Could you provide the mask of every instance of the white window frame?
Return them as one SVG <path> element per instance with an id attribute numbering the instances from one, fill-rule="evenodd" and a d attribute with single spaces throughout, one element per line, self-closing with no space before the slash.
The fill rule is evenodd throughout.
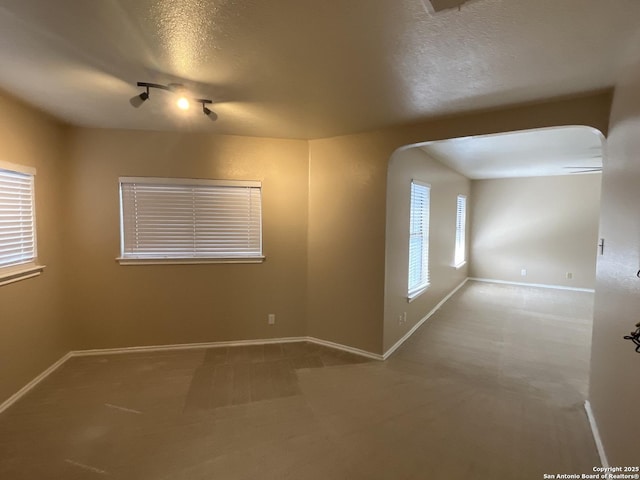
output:
<path id="1" fill-rule="evenodd" d="M 0 161 L 0 167 L 1 173 L 17 174 L 26 177 L 30 177 L 29 193 L 30 203 L 28 215 L 32 219 L 20 230 L 19 236 L 33 237 L 33 245 L 30 250 L 31 255 L 6 264 L 0 267 L 0 286 L 40 275 L 45 266 L 38 264 L 36 221 L 35 188 L 35 181 L 36 169 L 31 167 Z M 2 220 L 2 192 L 0 186 L 0 223 Z M 0 248 L 2 248 L 1 240 L 0 238 Z M 32 242 L 26 242 L 27 245 Z"/>
<path id="2" fill-rule="evenodd" d="M 456 229 L 455 236 L 454 259 L 454 265 L 457 269 L 463 267 L 466 263 L 466 231 L 467 209 L 467 196 L 462 194 L 457 195 L 456 208 Z"/>
<path id="3" fill-rule="evenodd" d="M 121 265 L 175 264 L 242 263 L 259 263 L 264 261 L 262 238 L 262 184 L 258 181 L 242 181 L 148 177 L 119 177 L 120 206 L 120 255 L 117 259 Z M 179 250 L 180 246 L 171 245 L 169 238 L 162 238 L 167 244 L 169 250 L 174 249 L 176 253 L 170 254 L 165 251 L 160 253 L 152 247 L 145 251 L 145 240 L 142 240 L 140 245 L 135 245 L 134 235 L 138 232 L 139 213 L 135 211 L 136 207 L 125 203 L 130 200 L 125 199 L 126 191 L 136 185 L 148 190 L 158 188 L 156 195 L 161 196 L 165 187 L 177 191 L 181 195 L 193 194 L 194 204 L 180 213 L 186 222 L 193 222 L 193 237 L 183 236 L 179 243 L 184 244 L 185 239 L 193 239 L 194 245 L 191 249 Z M 222 193 L 223 189 L 229 189 L 230 195 L 244 195 L 245 191 L 249 202 L 245 213 L 249 215 L 257 215 L 258 219 L 246 225 L 247 239 L 251 247 L 242 251 L 212 252 L 221 245 L 212 235 L 198 243 L 197 222 L 198 209 L 195 202 L 210 198 L 205 192 L 215 192 Z M 166 235 L 166 231 L 159 230 L 152 233 L 161 236 Z M 126 228 L 135 228 L 137 230 L 125 232 Z M 205 251 L 200 254 L 197 250 L 202 247 Z M 259 204 L 250 203 L 257 199 Z M 210 208 L 199 211 L 206 213 Z M 207 220 L 211 221 L 213 217 L 209 216 Z M 209 207 L 217 205 L 212 203 Z"/>
<path id="4" fill-rule="evenodd" d="M 429 267 L 429 240 L 430 218 L 430 206 L 431 186 L 427 183 L 416 180 L 411 180 L 410 198 L 409 243 L 408 266 L 408 277 L 407 298 L 410 303 L 412 301 L 427 290 L 430 284 Z M 412 268 L 416 259 L 415 245 L 414 240 L 419 239 L 420 248 L 418 260 L 421 275 L 417 283 L 414 278 L 415 273 Z M 426 200 L 422 205 L 421 211 L 414 211 L 414 196 L 419 194 L 427 197 Z"/>

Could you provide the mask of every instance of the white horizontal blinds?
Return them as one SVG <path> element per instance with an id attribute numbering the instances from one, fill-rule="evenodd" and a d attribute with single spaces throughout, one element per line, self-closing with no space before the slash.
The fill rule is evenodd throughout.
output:
<path id="1" fill-rule="evenodd" d="M 35 261 L 36 253 L 34 209 L 34 175 L 0 168 L 0 268 L 27 263 Z"/>
<path id="2" fill-rule="evenodd" d="M 426 287 L 429 283 L 428 254 L 429 256 L 429 220 L 430 198 L 430 187 L 427 185 L 412 181 L 411 186 L 410 213 L 410 231 L 409 254 L 408 294 L 410 295 Z"/>
<path id="3" fill-rule="evenodd" d="M 216 182 L 196 181 L 190 185 L 183 180 L 161 179 L 143 179 L 132 181 L 125 179 L 121 181 L 122 221 L 122 257 L 159 259 L 174 258 L 211 258 L 262 257 L 261 224 L 261 189 L 258 182 Z"/>
<path id="4" fill-rule="evenodd" d="M 457 266 L 465 262 L 466 244 L 466 196 L 462 195 L 457 195 L 456 229 L 454 262 L 454 264 Z"/>

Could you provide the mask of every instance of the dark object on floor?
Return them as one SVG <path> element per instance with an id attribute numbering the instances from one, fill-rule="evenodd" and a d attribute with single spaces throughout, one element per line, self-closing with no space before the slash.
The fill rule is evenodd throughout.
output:
<path id="1" fill-rule="evenodd" d="M 625 339 L 631 340 L 635 345 L 636 343 L 636 349 L 635 347 L 636 352 L 640 353 L 640 322 L 636 324 L 636 330 L 632 332 L 628 336 L 624 336 L 624 340 Z"/>

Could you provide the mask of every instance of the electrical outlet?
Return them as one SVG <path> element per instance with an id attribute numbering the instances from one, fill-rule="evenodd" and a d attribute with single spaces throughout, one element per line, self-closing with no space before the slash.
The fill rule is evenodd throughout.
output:
<path id="1" fill-rule="evenodd" d="M 403 312 L 402 317 L 402 323 L 406 323 L 407 321 L 407 312 Z"/>
<path id="2" fill-rule="evenodd" d="M 403 323 L 403 316 L 401 313 L 398 318 L 398 325 L 402 325 Z"/>
<path id="3" fill-rule="evenodd" d="M 526 276 L 527 274 L 527 270 L 526 268 L 522 268 L 521 271 L 521 276 Z"/>
<path id="4" fill-rule="evenodd" d="M 566 278 L 568 279 L 572 279 L 573 277 L 573 276 L 572 272 L 567 272 L 566 274 Z"/>
<path id="5" fill-rule="evenodd" d="M 268 314 L 268 325 L 274 325 L 275 323 L 276 318 L 275 314 Z"/>

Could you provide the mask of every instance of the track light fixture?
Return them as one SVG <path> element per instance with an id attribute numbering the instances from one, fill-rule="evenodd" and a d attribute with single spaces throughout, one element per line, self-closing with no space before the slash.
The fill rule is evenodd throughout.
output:
<path id="1" fill-rule="evenodd" d="M 150 98 L 150 89 L 152 88 L 167 91 L 179 95 L 176 105 L 182 110 L 189 110 L 191 102 L 202 104 L 203 113 L 213 120 L 217 119 L 217 114 L 206 106 L 214 102 L 210 99 L 197 98 L 189 99 L 186 94 L 186 91 L 183 85 L 174 83 L 166 85 L 144 82 L 137 82 L 137 86 L 145 88 L 145 91 L 133 97 L 129 102 L 136 108 L 140 107 L 144 102 Z"/>

